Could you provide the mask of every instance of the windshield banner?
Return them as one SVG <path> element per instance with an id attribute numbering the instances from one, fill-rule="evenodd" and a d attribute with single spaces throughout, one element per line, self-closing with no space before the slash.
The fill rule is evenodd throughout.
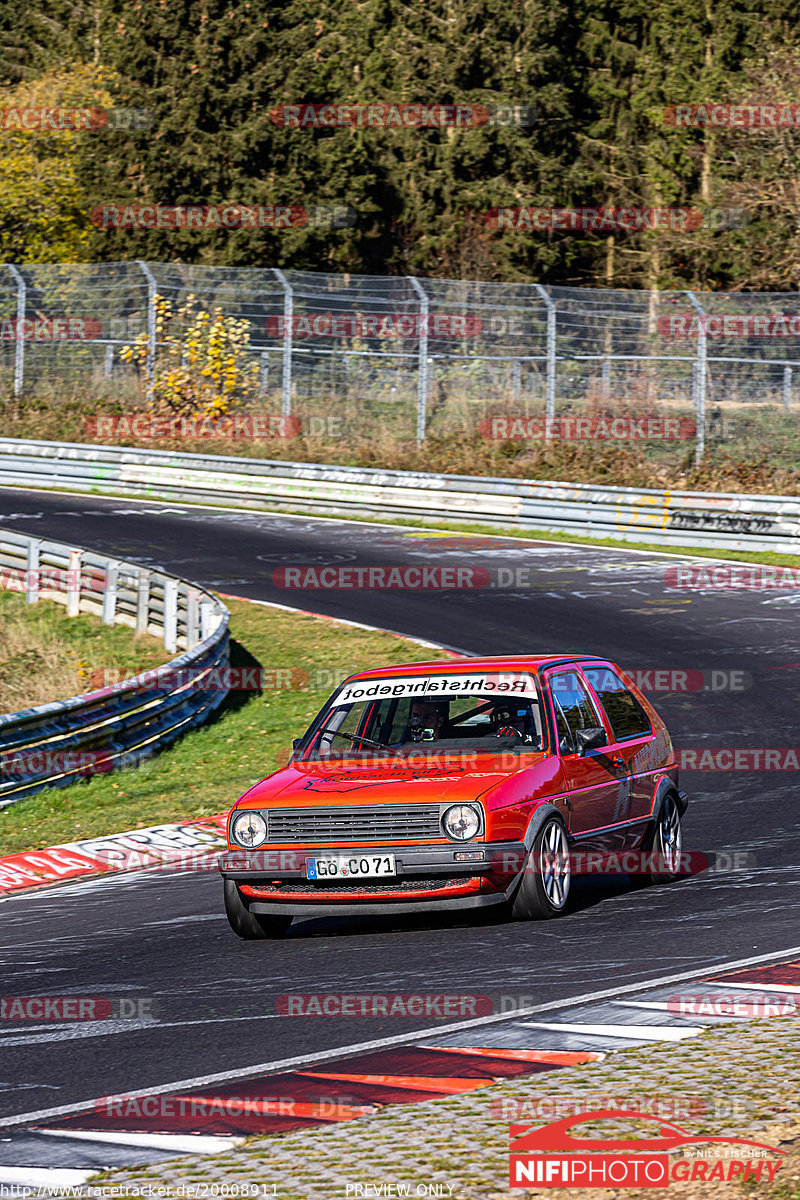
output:
<path id="1" fill-rule="evenodd" d="M 538 699 L 535 681 L 530 674 L 506 673 L 479 673 L 468 675 L 411 676 L 373 680 L 358 680 L 345 684 L 341 693 L 333 699 L 332 706 L 342 706 L 361 701 L 391 697 L 421 697 L 441 699 L 475 694 L 489 698 L 504 694 L 534 700 Z"/>

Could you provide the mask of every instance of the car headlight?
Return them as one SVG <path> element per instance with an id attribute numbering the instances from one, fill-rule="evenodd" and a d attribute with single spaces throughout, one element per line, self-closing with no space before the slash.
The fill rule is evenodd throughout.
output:
<path id="1" fill-rule="evenodd" d="M 443 825 L 446 832 L 451 838 L 458 840 L 467 840 L 475 836 L 478 832 L 481 824 L 479 814 L 474 808 L 464 805 L 456 805 L 446 810 L 442 818 Z"/>
<path id="2" fill-rule="evenodd" d="M 231 823 L 231 836 L 241 846 L 247 848 L 253 848 L 263 843 L 267 837 L 267 823 L 259 813 L 251 811 L 245 811 L 235 816 Z"/>

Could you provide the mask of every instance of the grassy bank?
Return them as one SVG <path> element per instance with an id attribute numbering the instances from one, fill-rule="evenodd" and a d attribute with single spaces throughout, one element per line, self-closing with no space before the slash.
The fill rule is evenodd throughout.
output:
<path id="1" fill-rule="evenodd" d="M 183 738 L 168 754 L 155 757 L 138 769 L 100 776 L 64 789 L 53 789 L 0 811 L 0 855 L 163 822 L 172 822 L 225 811 L 245 789 L 287 761 L 292 739 L 300 735 L 337 683 L 349 673 L 371 667 L 446 656 L 390 634 L 357 629 L 318 618 L 236 601 L 227 601 L 232 613 L 232 664 L 285 672 L 275 680 L 284 684 L 286 671 L 294 672 L 289 685 L 255 693 L 233 692 L 209 724 Z"/>
<path id="2" fill-rule="evenodd" d="M 124 416 L 143 411 L 144 404 L 129 380 L 120 380 L 114 396 L 82 390 L 50 396 L 8 397 L 0 401 L 0 415 L 6 437 L 116 444 L 198 453 L 294 460 L 369 467 L 549 480 L 622 486 L 758 493 L 796 494 L 800 485 L 800 410 L 765 404 L 730 403 L 713 408 L 707 431 L 705 463 L 694 467 L 694 440 L 590 441 L 493 440 L 486 435 L 486 420 L 497 414 L 542 418 L 541 406 L 497 401 L 431 401 L 427 441 L 417 449 L 413 405 L 367 396 L 297 398 L 293 410 L 303 430 L 299 436 L 252 439 L 97 437 L 90 432 L 92 418 L 111 415 Z M 557 418 L 671 418 L 685 422 L 691 420 L 691 409 L 662 403 L 588 403 L 557 399 Z M 280 396 L 274 396 L 257 412 L 280 414 Z"/>
<path id="3" fill-rule="evenodd" d="M 102 686 L 111 679 L 124 678 L 167 661 L 169 657 L 161 643 L 150 635 L 137 636 L 127 627 L 105 625 L 93 614 L 68 619 L 64 605 L 45 600 L 29 606 L 22 595 L 0 589 L 0 712 L 7 713 L 80 694 Z"/>

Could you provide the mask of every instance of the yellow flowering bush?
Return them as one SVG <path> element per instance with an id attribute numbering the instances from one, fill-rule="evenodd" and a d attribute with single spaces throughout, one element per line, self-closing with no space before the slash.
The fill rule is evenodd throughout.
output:
<path id="1" fill-rule="evenodd" d="M 249 332 L 248 322 L 224 316 L 221 307 L 209 312 L 198 305 L 191 294 L 180 307 L 174 309 L 170 301 L 162 296 L 155 296 L 156 326 L 156 355 L 151 379 L 149 371 L 149 346 L 147 334 L 140 335 L 133 344 L 122 349 L 121 360 L 139 367 L 148 393 L 148 407 L 151 411 L 198 419 L 217 419 L 228 414 L 233 406 L 254 394 L 258 385 L 258 364 L 248 356 Z"/>

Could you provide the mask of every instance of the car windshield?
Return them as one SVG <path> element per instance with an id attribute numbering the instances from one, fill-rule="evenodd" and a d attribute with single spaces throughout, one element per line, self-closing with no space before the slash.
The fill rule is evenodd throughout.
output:
<path id="1" fill-rule="evenodd" d="M 351 757 L 428 755 L 460 750 L 492 752 L 511 749 L 541 750 L 542 746 L 541 708 L 535 679 L 527 674 L 478 674 L 473 676 L 453 674 L 393 677 L 348 681 L 331 699 L 304 738 L 301 757 L 305 760 Z"/>

